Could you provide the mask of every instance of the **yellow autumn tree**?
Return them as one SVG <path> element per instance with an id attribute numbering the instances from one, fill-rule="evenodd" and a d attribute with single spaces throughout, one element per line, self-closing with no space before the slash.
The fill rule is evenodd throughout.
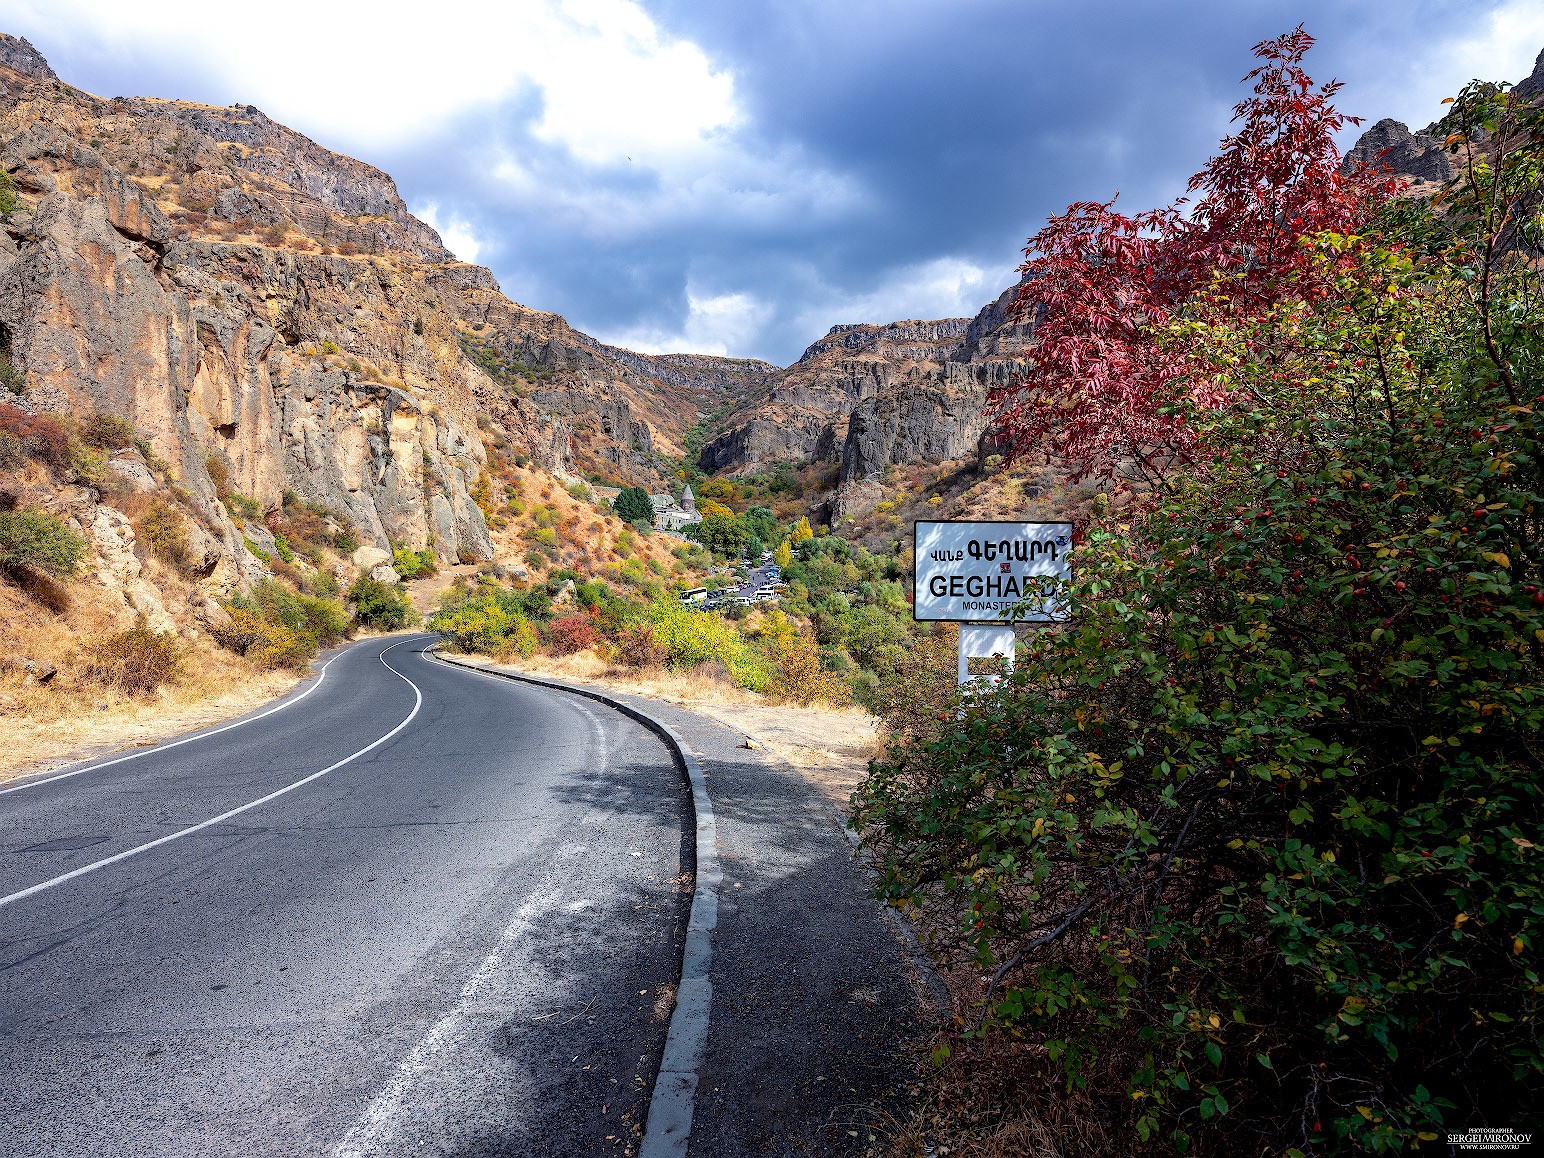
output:
<path id="1" fill-rule="evenodd" d="M 791 535 L 791 541 L 795 544 L 815 537 L 807 517 L 802 517 L 794 528 Z"/>
<path id="2" fill-rule="evenodd" d="M 774 560 L 779 568 L 785 568 L 790 565 L 792 558 L 792 551 L 789 539 L 785 537 L 774 550 L 773 555 Z"/>
<path id="3" fill-rule="evenodd" d="M 797 630 L 782 612 L 774 611 L 767 617 L 758 633 L 761 646 L 774 671 L 767 690 L 773 697 L 806 705 L 818 702 L 841 706 L 850 702 L 850 688 L 837 674 L 825 670 L 819 648 L 811 636 Z"/>

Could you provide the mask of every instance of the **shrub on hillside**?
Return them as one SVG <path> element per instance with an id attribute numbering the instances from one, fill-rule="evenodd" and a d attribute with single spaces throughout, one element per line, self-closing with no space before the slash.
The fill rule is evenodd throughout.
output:
<path id="1" fill-rule="evenodd" d="M 69 425 L 62 420 L 47 414 L 33 414 L 9 403 L 0 403 L 0 433 L 8 434 L 17 441 L 23 454 L 44 464 L 60 474 L 69 471 L 71 463 L 71 442 Z"/>
<path id="2" fill-rule="evenodd" d="M 268 668 L 287 667 L 302 671 L 320 648 L 334 645 L 351 635 L 351 621 L 345 609 L 335 601 L 298 594 L 272 580 L 263 580 L 255 586 L 250 596 L 238 596 L 224 606 L 232 622 L 212 633 L 222 645 Z"/>
<path id="3" fill-rule="evenodd" d="M 773 669 L 764 689 L 776 698 L 792 701 L 806 706 L 817 702 L 839 706 L 850 702 L 850 690 L 845 680 L 825 668 L 819 647 L 810 636 L 799 631 L 781 613 L 774 613 L 760 635 L 761 648 Z"/>
<path id="4" fill-rule="evenodd" d="M 148 696 L 166 683 L 175 681 L 182 674 L 182 650 L 175 633 L 153 631 L 142 618 L 132 629 L 91 640 L 85 650 L 82 673 L 88 680 L 132 696 Z"/>
<path id="5" fill-rule="evenodd" d="M 118 450 L 134 446 L 138 435 L 132 423 L 119 415 L 96 411 L 82 422 L 80 428 L 80 439 L 89 446 L 104 450 Z"/>
<path id="6" fill-rule="evenodd" d="M 917 741 L 938 734 L 940 721 L 950 718 L 957 693 L 957 631 L 953 625 L 941 625 L 939 630 L 915 636 L 884 670 L 875 672 L 875 685 L 866 692 L 866 706 L 883 722 L 887 736 L 898 740 Z"/>
<path id="7" fill-rule="evenodd" d="M 10 511 L 0 511 L 0 570 L 13 571 L 28 568 L 58 578 L 66 578 L 76 573 L 89 548 L 86 540 L 53 514 L 39 509 L 23 509 Z"/>
<path id="8" fill-rule="evenodd" d="M 405 626 L 411 611 L 411 605 L 405 594 L 397 587 L 366 576 L 360 576 L 349 589 L 347 599 L 354 609 L 354 621 L 361 626 L 375 630 L 388 631 L 398 630 Z"/>
<path id="9" fill-rule="evenodd" d="M 404 547 L 396 547 L 393 551 L 393 567 L 402 579 L 410 580 L 425 576 L 437 574 L 437 561 L 433 548 L 427 548 L 417 551 Z"/>
<path id="10" fill-rule="evenodd" d="M 553 621 L 547 629 L 547 647 L 554 655 L 567 655 L 586 650 L 594 646 L 599 638 L 595 622 L 590 615 L 581 613 L 565 616 Z"/>
<path id="11" fill-rule="evenodd" d="M 461 651 L 496 656 L 512 644 L 516 653 L 523 651 L 522 658 L 535 652 L 536 636 L 529 619 L 505 593 L 486 593 L 447 600 L 425 625 Z"/>
<path id="12" fill-rule="evenodd" d="M 157 498 L 151 501 L 138 520 L 138 536 L 154 556 L 180 569 L 188 567 L 188 538 L 184 516 L 178 508 L 163 499 Z"/>
<path id="13" fill-rule="evenodd" d="M 617 640 L 614 656 L 615 661 L 626 667 L 645 670 L 664 667 L 669 659 L 669 651 L 659 638 L 654 628 L 649 622 L 632 622 L 622 630 Z"/>
<path id="14" fill-rule="evenodd" d="M 528 619 L 522 616 L 516 616 L 509 625 L 502 643 L 492 653 L 493 658 L 501 662 L 530 658 L 536 652 L 539 641 L 535 628 Z"/>

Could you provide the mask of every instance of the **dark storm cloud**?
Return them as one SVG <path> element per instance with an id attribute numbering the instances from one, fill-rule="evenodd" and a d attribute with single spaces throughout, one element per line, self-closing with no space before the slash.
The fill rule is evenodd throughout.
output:
<path id="1" fill-rule="evenodd" d="M 394 174 L 410 204 L 469 231 L 509 295 L 610 340 L 710 348 L 787 363 L 832 323 L 973 311 L 1009 283 L 1025 237 L 1071 200 L 1105 198 L 1119 190 L 1128 211 L 1171 200 L 1224 132 L 1255 42 L 1304 23 L 1321 41 L 1309 60 L 1313 76 L 1347 81 L 1341 107 L 1372 119 L 1393 114 L 1423 121 L 1438 111 L 1399 107 L 1448 44 L 1473 34 L 1492 6 L 1448 0 L 1399 5 L 1322 0 L 1275 2 L 1049 4 L 984 0 L 739 0 L 731 4 L 657 0 L 647 10 L 668 34 L 697 43 L 716 67 L 730 71 L 741 119 L 715 136 L 694 164 L 639 154 L 599 165 L 538 134 L 543 96 L 529 87 L 498 105 L 464 114 L 429 138 L 371 147 L 364 158 Z M 67 55 L 42 44 L 63 76 L 94 89 L 233 101 L 196 63 Z M 321 142 L 351 152 L 349 141 Z"/>
<path id="2" fill-rule="evenodd" d="M 1122 203 L 1133 209 L 1172 199 L 1225 131 L 1254 43 L 1304 22 L 1321 39 L 1310 60 L 1315 76 L 1350 81 L 1341 104 L 1374 120 L 1392 110 L 1357 105 L 1357 97 L 1382 97 L 1417 51 L 1474 25 L 1473 4 L 1426 4 L 1417 10 L 1337 3 L 1083 4 L 846 2 L 660 3 L 650 9 L 670 32 L 693 40 L 734 73 L 737 98 L 747 116 L 735 143 L 754 156 L 786 152 L 813 167 L 843 175 L 865 194 L 849 212 L 811 216 L 796 204 L 767 216 L 735 212 L 728 196 L 719 216 L 664 218 L 622 237 L 554 227 L 553 214 L 527 214 L 528 198 L 501 199 L 478 166 L 435 174 L 436 158 L 405 159 L 400 168 L 413 192 L 461 215 L 491 244 L 485 255 L 513 295 L 602 334 L 683 330 L 688 280 L 708 294 L 746 290 L 769 307 L 750 348 L 732 351 L 786 362 L 835 321 L 888 321 L 842 313 L 844 306 L 895 283 L 894 309 L 906 310 L 904 269 L 945 257 L 961 258 L 999 276 L 974 301 L 981 305 L 1003 287 L 1026 236 L 1069 201 L 1122 193 Z M 653 185 L 634 171 L 584 169 L 548 149 L 539 171 L 555 187 L 611 188 L 622 198 L 647 194 Z M 540 152 L 511 117 L 503 139 L 514 154 Z M 465 125 L 461 155 L 473 159 L 490 125 Z M 912 313 L 940 297 L 920 290 Z"/>

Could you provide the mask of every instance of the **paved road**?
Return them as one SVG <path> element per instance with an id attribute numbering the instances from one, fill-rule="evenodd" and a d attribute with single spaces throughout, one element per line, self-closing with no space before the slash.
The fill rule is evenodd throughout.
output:
<path id="1" fill-rule="evenodd" d="M 442 665 L 422 654 L 424 635 L 364 642 L 342 651 L 277 712 L 182 745 L 63 779 L 35 778 L 0 794 L 0 1155 L 451 1154 L 568 1155 L 622 1153 L 642 1124 L 667 1025 L 689 895 L 679 876 L 691 859 L 685 787 L 660 739 L 614 711 L 576 698 Z"/>
<path id="2" fill-rule="evenodd" d="M 700 761 L 714 806 L 721 876 L 710 978 L 714 997 L 699 1077 L 690 1146 L 692 1158 L 830 1158 L 867 1153 L 874 1123 L 904 1117 L 914 1073 L 904 1060 L 904 1045 L 930 1018 L 921 1011 L 948 999 L 939 981 L 920 969 L 880 907 L 869 898 L 870 876 L 854 859 L 836 816 L 809 781 L 765 748 L 746 748 L 743 735 L 709 718 L 653 700 L 611 692 L 611 696 L 646 711 L 670 725 Z"/>

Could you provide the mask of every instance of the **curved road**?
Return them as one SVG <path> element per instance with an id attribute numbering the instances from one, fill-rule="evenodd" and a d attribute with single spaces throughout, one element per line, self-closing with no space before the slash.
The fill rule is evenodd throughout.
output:
<path id="1" fill-rule="evenodd" d="M 430 635 L 366 641 L 343 650 L 275 709 L 131 759 L 0 785 L 0 1155 L 448 1154 L 619 1155 L 639 1136 L 667 1027 L 688 903 L 689 801 L 671 755 L 656 736 L 618 713 L 577 698 L 440 664 L 423 654 Z"/>

